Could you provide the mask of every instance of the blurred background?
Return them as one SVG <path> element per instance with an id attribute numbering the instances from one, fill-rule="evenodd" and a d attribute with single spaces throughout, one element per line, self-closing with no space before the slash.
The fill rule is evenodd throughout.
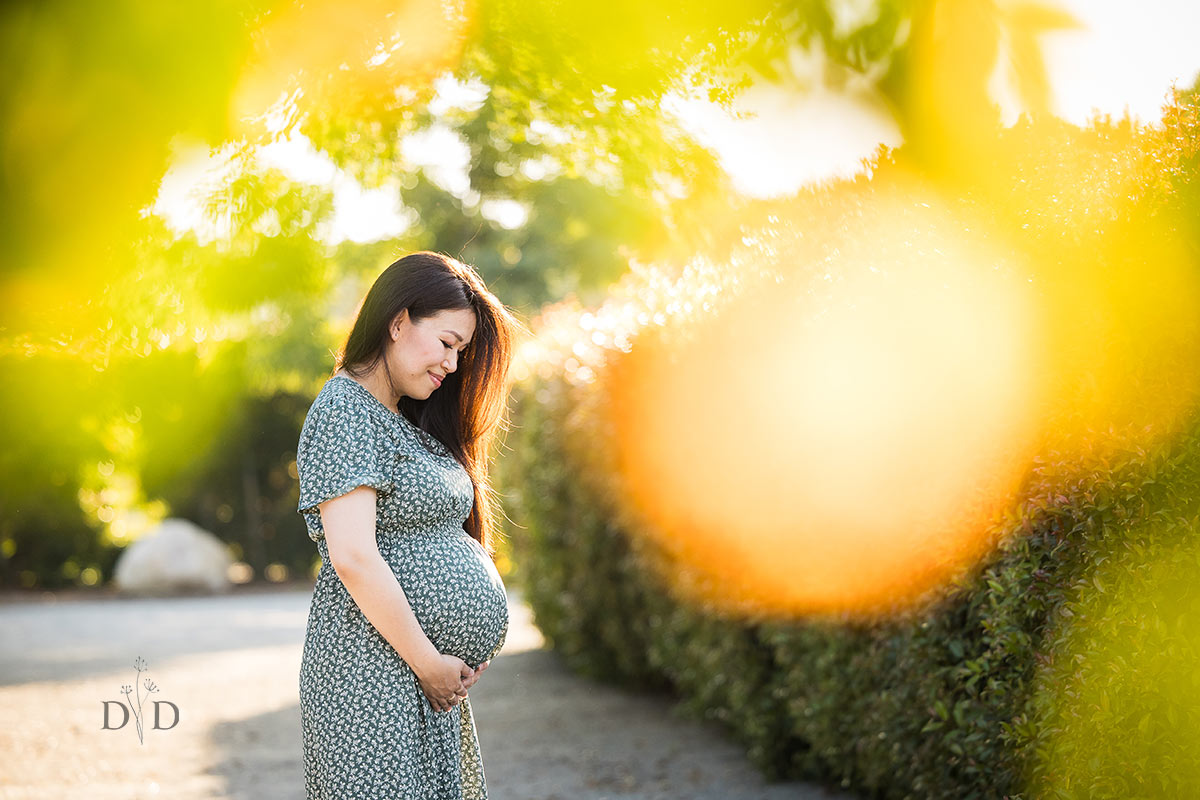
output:
<path id="1" fill-rule="evenodd" d="M 698 713 L 727 722 L 768 774 L 811 777 L 889 796 L 988 796 L 989 786 L 1067 797 L 1196 789 L 1200 771 L 1181 760 L 1200 723 L 1194 636 L 1200 374 L 1199 8 L 1184 0 L 1129 4 L 1096 0 L 837 0 L 565 3 L 548 0 L 222 0 L 166 3 L 8 2 L 0 12 L 5 81 L 0 94 L 0 588 L 25 592 L 110 586 L 120 553 L 168 519 L 186 519 L 226 544 L 234 583 L 310 583 L 320 562 L 297 513 L 295 441 L 368 285 L 399 255 L 436 249 L 476 266 L 491 290 L 532 327 L 515 366 L 511 430 L 494 453 L 506 520 L 499 566 L 528 595 L 543 633 L 578 671 L 673 690 Z M 1095 729 L 1112 750 L 1100 764 L 1085 758 Z M 838 727 L 836 708 L 859 710 L 863 728 Z"/>

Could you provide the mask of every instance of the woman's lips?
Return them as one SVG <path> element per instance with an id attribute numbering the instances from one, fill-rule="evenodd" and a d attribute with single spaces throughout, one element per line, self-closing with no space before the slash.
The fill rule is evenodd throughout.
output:
<path id="1" fill-rule="evenodd" d="M 432 373 L 429 373 L 431 378 L 436 386 L 434 387 L 438 387 L 442 384 L 442 380 Z"/>

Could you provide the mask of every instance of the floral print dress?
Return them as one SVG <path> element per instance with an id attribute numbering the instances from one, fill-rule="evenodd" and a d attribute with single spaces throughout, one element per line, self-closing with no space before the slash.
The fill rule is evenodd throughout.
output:
<path id="1" fill-rule="evenodd" d="M 332 567 L 317 505 L 363 485 L 377 489 L 376 535 L 380 553 L 394 572 L 422 627 L 440 653 L 454 654 L 474 668 L 499 652 L 509 625 L 505 589 L 488 554 L 462 528 L 475 500 L 470 475 L 441 442 L 380 402 L 361 383 L 341 374 L 326 382 L 307 414 L 298 446 L 299 508 L 322 559 L 311 602 L 299 678 L 306 793 L 308 800 L 484 800 L 488 793 L 469 698 L 445 713 L 432 709 L 411 669 L 361 612 Z"/>

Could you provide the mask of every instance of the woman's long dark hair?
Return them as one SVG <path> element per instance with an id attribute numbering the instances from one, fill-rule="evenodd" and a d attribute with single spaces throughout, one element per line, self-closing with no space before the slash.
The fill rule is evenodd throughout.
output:
<path id="1" fill-rule="evenodd" d="M 507 425 L 508 372 L 512 359 L 516 332 L 524 329 L 509 311 L 485 286 L 474 269 L 446 255 L 425 251 L 409 254 L 388 266 L 371 287 L 363 301 L 351 331 L 337 359 L 337 367 L 358 378 L 367 374 L 381 361 L 390 338 L 389 325 L 404 308 L 414 323 L 444 310 L 473 309 L 476 319 L 475 335 L 460 355 L 457 370 L 447 374 L 441 387 L 426 400 L 401 397 L 398 412 L 443 443 L 468 472 L 474 485 L 475 501 L 463 528 L 491 553 L 496 532 L 495 510 L 499 507 L 489 481 L 488 452 L 498 429 Z"/>

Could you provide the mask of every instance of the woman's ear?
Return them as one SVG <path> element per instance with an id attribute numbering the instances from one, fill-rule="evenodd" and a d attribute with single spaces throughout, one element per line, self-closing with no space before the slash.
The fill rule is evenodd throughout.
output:
<path id="1" fill-rule="evenodd" d="M 403 322 L 408 319 L 408 314 L 407 309 L 402 309 L 393 319 L 389 327 L 389 332 L 393 341 L 398 340 L 402 329 Z"/>

